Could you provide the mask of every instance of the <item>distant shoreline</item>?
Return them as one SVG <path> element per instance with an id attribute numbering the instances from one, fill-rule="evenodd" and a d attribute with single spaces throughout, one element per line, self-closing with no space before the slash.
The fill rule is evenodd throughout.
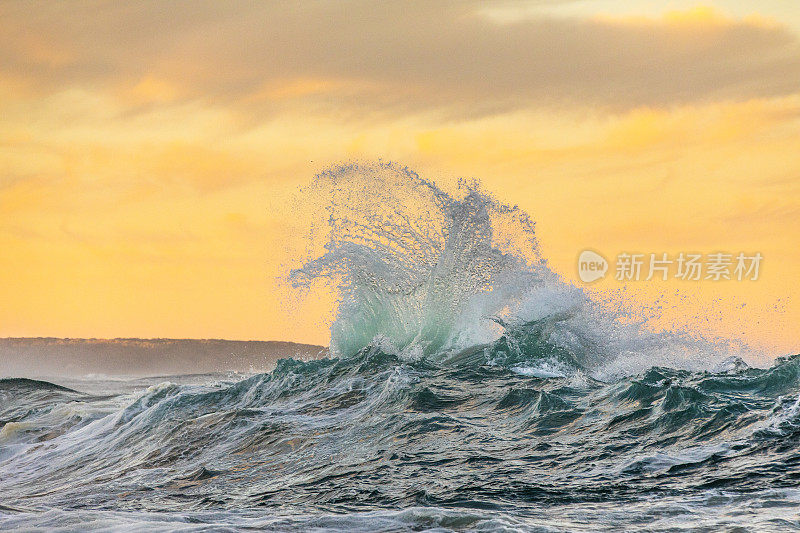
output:
<path id="1" fill-rule="evenodd" d="M 100 341 L 104 342 L 145 341 L 166 341 L 170 342 L 177 341 L 225 342 L 234 343 L 247 343 L 251 342 L 262 343 L 279 343 L 304 346 L 317 347 L 324 347 L 319 345 L 289 341 L 249 339 L 248 340 L 215 338 L 182 338 L 160 337 L 146 338 L 148 337 L 111 337 L 107 338 L 99 337 L 57 337 L 47 336 L 25 337 L 10 336 L 6 337 L 0 337 L 0 342 L 5 341 L 26 341 L 37 340 L 50 341 L 91 342 Z"/>
<path id="2" fill-rule="evenodd" d="M 117 338 L 113 339 L 38 337 L 0 337 L 0 377 L 75 376 L 94 374 L 140 376 L 167 374 L 219 372 L 231 371 L 244 372 L 259 372 L 271 370 L 280 358 L 292 358 L 305 360 L 322 358 L 328 355 L 328 349 L 323 346 L 285 341 L 248 341 L 215 339 Z"/>

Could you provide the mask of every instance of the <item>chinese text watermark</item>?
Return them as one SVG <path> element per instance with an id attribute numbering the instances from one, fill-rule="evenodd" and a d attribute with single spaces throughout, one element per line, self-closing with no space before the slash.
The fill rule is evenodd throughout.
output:
<path id="1" fill-rule="evenodd" d="M 706 254 L 681 252 L 677 254 L 659 253 L 624 253 L 617 254 L 613 268 L 609 267 L 609 262 L 600 254 L 592 250 L 584 250 L 578 257 L 578 273 L 581 281 L 588 283 L 604 278 L 610 269 L 614 274 L 614 278 L 619 281 L 649 281 L 655 279 L 666 281 L 671 278 L 690 281 L 708 280 L 713 281 L 733 280 L 740 281 L 746 280 L 757 281 L 763 256 L 760 252 L 750 253 L 715 252 Z"/>

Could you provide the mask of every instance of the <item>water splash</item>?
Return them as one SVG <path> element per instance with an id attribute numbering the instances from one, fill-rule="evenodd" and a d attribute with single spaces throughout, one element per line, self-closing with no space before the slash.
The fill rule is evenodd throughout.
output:
<path id="1" fill-rule="evenodd" d="M 470 344 L 495 338 L 500 329 L 490 318 L 513 306 L 527 287 L 541 286 L 554 276 L 540 258 L 532 224 L 523 212 L 496 202 L 474 184 L 460 182 L 457 196 L 448 194 L 410 170 L 392 164 L 354 165 L 334 167 L 319 175 L 310 193 L 324 199 L 328 215 L 329 232 L 324 254 L 291 273 L 295 286 L 307 286 L 320 278 L 334 279 L 337 284 L 340 298 L 337 319 L 332 328 L 331 347 L 336 354 L 351 355 L 380 336 L 400 351 L 413 347 L 426 354 L 466 347 Z M 510 246 L 527 242 L 527 256 Z"/>
<path id="2" fill-rule="evenodd" d="M 376 342 L 407 357 L 442 361 L 480 352 L 480 363 L 518 364 L 558 353 L 573 366 L 593 368 L 617 361 L 610 374 L 646 368 L 661 360 L 672 366 L 708 367 L 732 355 L 730 347 L 682 333 L 655 333 L 637 323 L 630 323 L 628 310 L 595 302 L 580 288 L 566 282 L 548 267 L 536 237 L 534 221 L 518 207 L 504 204 L 482 189 L 477 181 L 461 180 L 450 193 L 404 166 L 382 162 L 339 165 L 320 173 L 303 194 L 316 200 L 325 217 L 311 234 L 325 240 L 323 252 L 292 271 L 289 277 L 295 287 L 308 289 L 322 282 L 333 283 L 338 293 L 338 309 L 331 330 L 331 350 L 334 355 L 349 356 Z"/>

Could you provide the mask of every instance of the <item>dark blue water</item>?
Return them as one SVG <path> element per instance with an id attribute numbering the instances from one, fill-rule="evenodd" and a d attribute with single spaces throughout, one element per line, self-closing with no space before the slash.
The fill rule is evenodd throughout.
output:
<path id="1" fill-rule="evenodd" d="M 448 365 L 404 361 L 373 346 L 351 358 L 303 362 L 282 359 L 274 371 L 233 382 L 221 376 L 193 376 L 118 395 L 88 395 L 41 381 L 0 380 L 0 527 L 91 529 L 192 530 L 261 527 L 278 530 L 498 530 L 514 531 L 628 529 L 672 530 L 734 527 L 780 531 L 800 527 L 797 511 L 800 500 L 800 357 L 781 359 L 770 369 L 734 368 L 715 373 L 653 368 L 635 376 L 604 383 L 579 372 L 565 377 L 537 378 L 490 362 L 499 344 Z M 107 389 L 143 386 L 142 382 L 102 384 Z"/>

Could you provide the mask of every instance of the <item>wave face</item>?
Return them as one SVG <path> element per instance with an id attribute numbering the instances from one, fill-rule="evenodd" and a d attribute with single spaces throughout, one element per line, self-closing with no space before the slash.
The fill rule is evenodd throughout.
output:
<path id="1" fill-rule="evenodd" d="M 408 170 L 388 164 L 337 167 L 319 176 L 309 193 L 323 199 L 322 252 L 291 273 L 295 286 L 312 291 L 317 283 L 335 286 L 340 304 L 332 326 L 331 357 L 314 361 L 280 360 L 273 372 L 243 377 L 216 374 L 175 377 L 163 384 L 146 380 L 66 381 L 66 387 L 33 380 L 0 380 L 0 528 L 178 530 L 235 529 L 369 531 L 548 531 L 746 529 L 783 531 L 800 526 L 796 511 L 800 498 L 800 356 L 777 359 L 770 368 L 752 368 L 730 346 L 685 335 L 651 332 L 568 284 L 550 270 L 537 245 L 531 221 L 519 210 L 498 203 L 473 183 L 463 183 L 450 195 Z"/>
<path id="2" fill-rule="evenodd" d="M 349 357 L 306 362 L 284 359 L 273 372 L 238 381 L 210 377 L 203 384 L 164 383 L 113 398 L 54 397 L 0 428 L 0 527 L 49 527 L 67 521 L 79 529 L 132 526 L 150 529 L 221 527 L 262 527 L 283 530 L 404 530 L 440 527 L 449 530 L 537 530 L 544 526 L 567 530 L 629 528 L 682 529 L 743 526 L 779 530 L 798 525 L 800 462 L 800 357 L 781 359 L 769 370 L 739 366 L 715 373 L 656 368 L 608 383 L 579 374 L 539 377 L 501 366 L 463 361 L 445 364 L 406 360 L 372 345 Z M 551 361 L 549 349 L 528 356 Z M 504 357 L 503 341 L 490 349 Z"/>

